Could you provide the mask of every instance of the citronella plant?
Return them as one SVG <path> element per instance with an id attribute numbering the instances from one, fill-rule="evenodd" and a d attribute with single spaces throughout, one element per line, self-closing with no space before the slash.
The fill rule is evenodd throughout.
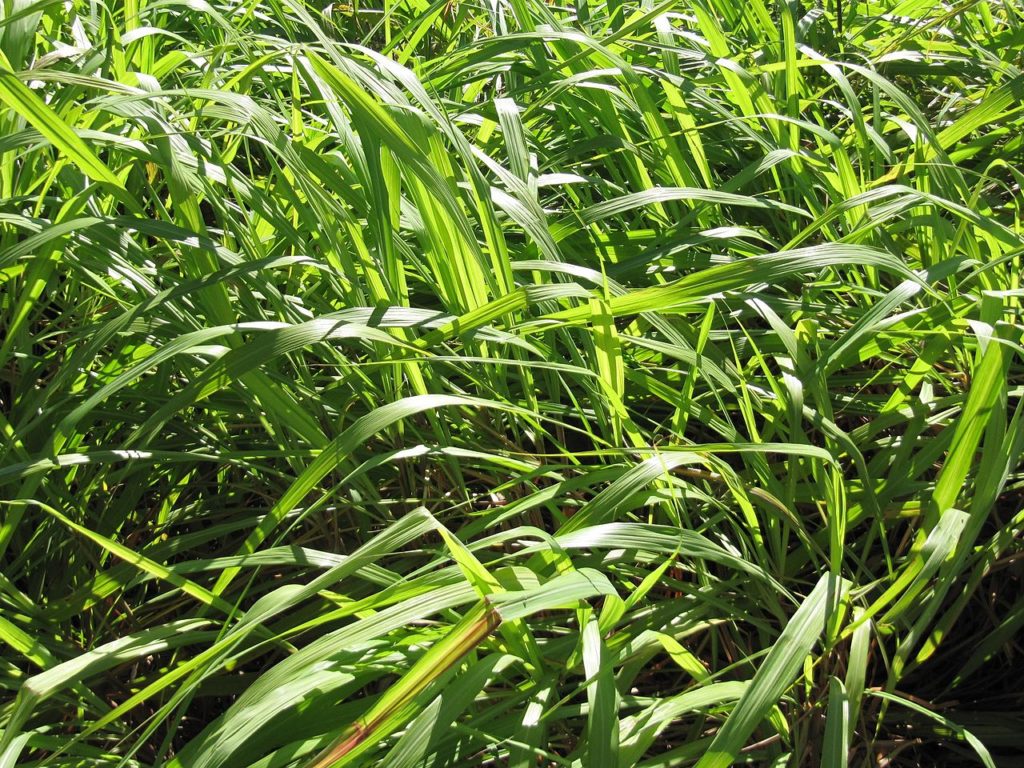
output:
<path id="1" fill-rule="evenodd" d="M 2 0 L 0 29 L 0 765 L 153 768 L 532 767 L 1021 765 L 1024 757 L 1022 546 L 1024 166 L 1024 11 L 1018 2 L 669 0 L 312 3 L 301 0 Z"/>

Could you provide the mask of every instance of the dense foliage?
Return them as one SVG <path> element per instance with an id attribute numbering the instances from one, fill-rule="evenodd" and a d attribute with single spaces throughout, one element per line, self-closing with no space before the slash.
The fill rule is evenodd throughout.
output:
<path id="1" fill-rule="evenodd" d="M 1018 2 L 867 0 L 814 7 L 800 0 L 388 1 L 372 6 L 280 0 L 1 0 L 0 30 L 0 765 L 226 768 L 342 765 L 664 767 L 1022 764 L 1024 753 L 1022 512 L 1024 9 Z"/>

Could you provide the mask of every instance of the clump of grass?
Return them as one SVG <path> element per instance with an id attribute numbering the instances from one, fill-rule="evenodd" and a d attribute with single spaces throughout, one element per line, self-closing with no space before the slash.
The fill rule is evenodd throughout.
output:
<path id="1" fill-rule="evenodd" d="M 470 4 L 392 0 L 380 6 L 258 2 L 16 2 L 0 5 L 0 691 L 0 765 L 207 768 L 310 766 L 630 766 L 1019 764 L 1024 753 L 1019 649 L 1022 501 L 1021 183 L 1024 15 L 1015 3 L 858 2 L 824 9 L 786 0 Z"/>

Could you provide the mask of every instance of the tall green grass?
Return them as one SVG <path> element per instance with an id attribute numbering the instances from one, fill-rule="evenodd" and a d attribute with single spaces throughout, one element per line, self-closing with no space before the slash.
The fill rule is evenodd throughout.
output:
<path id="1" fill-rule="evenodd" d="M 813 7 L 796 1 L 654 0 L 314 3 L 297 0 L 3 0 L 0 20 L 0 765 L 201 768 L 370 766 L 802 766 L 1021 765 L 1024 752 L 1022 547 L 1024 158 L 1024 10 L 1014 2 L 871 0 Z"/>

